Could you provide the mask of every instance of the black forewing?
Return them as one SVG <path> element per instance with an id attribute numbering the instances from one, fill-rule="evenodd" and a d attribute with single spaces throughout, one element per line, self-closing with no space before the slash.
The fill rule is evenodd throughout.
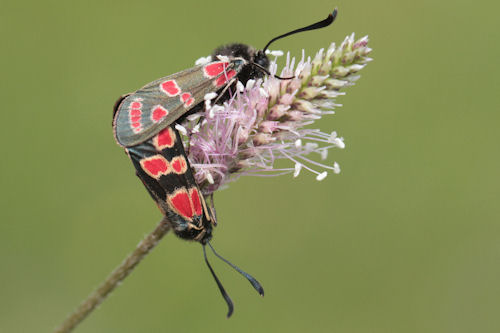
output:
<path id="1" fill-rule="evenodd" d="M 199 234 L 207 228 L 211 230 L 211 222 L 213 220 L 209 212 L 205 209 L 206 205 L 203 197 L 195 181 L 189 162 L 186 157 L 183 144 L 179 133 L 172 125 L 165 129 L 172 132 L 173 145 L 159 150 L 158 135 L 138 145 L 127 148 L 127 152 L 136 170 L 137 174 L 163 213 L 167 215 L 174 226 L 176 233 L 182 237 L 190 239 L 196 239 Z M 201 216 L 194 214 L 191 220 L 177 213 L 175 209 L 169 201 L 168 197 L 179 191 L 192 191 L 194 188 L 198 191 L 202 207 L 203 207 Z M 153 175 L 144 166 L 144 161 L 159 156 L 163 157 L 170 165 L 178 158 L 179 159 L 186 161 L 186 171 L 180 174 L 173 172 L 168 172 L 167 174 Z"/>
<path id="2" fill-rule="evenodd" d="M 115 137 L 118 143 L 125 148 L 137 145 L 147 140 L 174 122 L 197 105 L 203 102 L 205 94 L 216 91 L 220 88 L 213 83 L 232 69 L 239 73 L 245 61 L 237 57 L 226 62 L 217 61 L 187 69 L 177 73 L 161 78 L 150 83 L 135 92 L 124 97 L 116 104 L 113 124 Z M 221 63 L 229 63 L 224 71 L 214 77 L 208 77 L 204 72 L 204 67 Z M 173 81 L 180 90 L 178 94 L 171 97 L 161 84 Z M 155 115 L 160 114 L 161 110 L 155 113 L 159 106 L 168 112 L 161 120 L 156 121 Z M 193 100 L 187 103 L 182 97 L 187 93 Z"/>

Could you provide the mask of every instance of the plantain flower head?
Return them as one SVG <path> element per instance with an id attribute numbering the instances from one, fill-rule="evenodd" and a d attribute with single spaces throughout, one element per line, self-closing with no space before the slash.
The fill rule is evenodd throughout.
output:
<path id="1" fill-rule="evenodd" d="M 205 195 L 209 195 L 221 187 L 243 175 L 268 176 L 288 174 L 298 177 L 302 172 L 306 171 L 320 181 L 326 178 L 330 171 L 337 175 L 340 171 L 339 164 L 329 158 L 331 150 L 345 148 L 344 138 L 338 135 L 336 131 L 325 133 L 314 127 L 315 122 L 326 115 L 332 115 L 340 105 L 336 101 L 338 97 L 345 94 L 343 90 L 352 85 L 359 77 L 358 73 L 372 59 L 367 56 L 372 51 L 368 46 L 368 36 L 355 40 L 352 33 L 338 46 L 333 42 L 327 50 L 322 49 L 311 59 L 302 52 L 302 58 L 298 62 L 287 53 L 286 64 L 278 75 L 294 79 L 282 80 L 270 75 L 263 79 L 249 80 L 245 86 L 239 81 L 231 98 L 222 105 L 212 104 L 213 94 L 206 95 L 204 112 L 189 116 L 179 128 L 187 137 L 186 150 L 197 182 Z M 271 51 L 270 55 L 275 57 L 270 66 L 270 71 L 273 75 L 278 73 L 277 58 L 284 53 L 280 51 Z M 290 161 L 287 167 L 275 168 L 275 162 L 281 159 Z"/>

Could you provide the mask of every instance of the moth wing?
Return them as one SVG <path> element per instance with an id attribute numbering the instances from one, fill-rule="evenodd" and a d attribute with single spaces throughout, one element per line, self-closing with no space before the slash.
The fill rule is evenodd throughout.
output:
<path id="1" fill-rule="evenodd" d="M 127 148 L 127 152 L 135 167 L 139 177 L 163 213 L 168 216 L 173 225 L 176 232 L 179 236 L 190 239 L 196 239 L 203 236 L 203 231 L 214 221 L 206 206 L 204 198 L 197 185 L 185 153 L 183 143 L 177 130 L 172 126 L 168 126 L 152 138 L 138 145 Z"/>
<path id="2" fill-rule="evenodd" d="M 226 85 L 231 78 L 238 74 L 245 61 L 236 58 L 228 61 L 216 61 L 203 65 L 196 66 L 151 82 L 137 91 L 119 99 L 115 108 L 113 124 L 114 134 L 118 144 L 124 147 L 131 147 L 149 139 L 174 122 L 197 105 L 204 101 L 204 96 L 208 93 L 217 91 Z"/>

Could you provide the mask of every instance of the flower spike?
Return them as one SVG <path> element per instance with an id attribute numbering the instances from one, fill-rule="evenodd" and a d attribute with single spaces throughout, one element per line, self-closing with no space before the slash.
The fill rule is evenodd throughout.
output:
<path id="1" fill-rule="evenodd" d="M 368 46 L 368 36 L 355 41 L 353 33 L 339 45 L 333 43 L 326 49 L 319 50 L 314 57 L 306 57 L 304 53 L 298 62 L 287 53 L 285 66 L 279 73 L 283 76 L 295 76 L 288 80 L 280 80 L 274 76 L 278 71 L 276 60 L 272 61 L 269 68 L 271 74 L 263 79 L 249 80 L 244 84 L 239 84 L 231 98 L 222 105 L 207 104 L 200 118 L 183 123 L 188 133 L 185 142 L 190 163 L 194 171 L 196 181 L 204 195 L 208 195 L 244 174 L 264 177 L 285 174 L 290 174 L 296 177 L 307 172 L 312 173 L 319 182 L 327 177 L 327 171 L 337 175 L 340 171 L 340 165 L 334 161 L 327 162 L 331 149 L 344 149 L 346 145 L 345 140 L 335 131 L 326 133 L 312 127 L 315 121 L 326 115 L 334 114 L 336 108 L 342 106 L 335 101 L 340 96 L 344 95 L 343 89 L 353 85 L 359 77 L 359 73 L 372 59 L 368 56 L 371 50 Z M 286 159 L 293 163 L 289 167 L 275 168 L 274 162 L 279 159 Z"/>

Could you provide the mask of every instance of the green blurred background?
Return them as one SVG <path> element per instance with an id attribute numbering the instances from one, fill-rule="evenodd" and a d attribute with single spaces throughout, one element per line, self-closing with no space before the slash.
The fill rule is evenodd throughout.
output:
<path id="1" fill-rule="evenodd" d="M 336 5 L 340 15 L 332 27 L 284 39 L 272 46 L 298 55 L 303 47 L 309 55 L 355 31 L 358 38 L 368 33 L 374 61 L 363 71 L 361 80 L 337 101 L 345 105 L 333 116 L 323 118 L 318 126 L 325 131 L 337 130 L 346 139 L 347 149 L 333 152 L 333 158 L 341 164 L 342 173 L 319 182 L 305 172 L 299 177 L 243 178 L 215 196 L 220 224 L 213 242 L 218 251 L 260 279 L 267 292 L 262 300 L 242 278 L 218 260 L 212 262 L 236 304 L 234 318 L 225 319 L 226 307 L 202 259 L 201 246 L 168 235 L 114 294 L 75 331 L 83 332 L 500 332 L 500 189 L 498 74 L 500 54 L 498 12 L 500 5 L 452 1 L 251 1 L 247 2 L 143 1 L 0 1 L 2 132 L 0 256 L 0 332 L 50 332 L 154 227 L 161 216 L 133 171 L 132 165 L 112 138 L 111 111 L 117 97 L 157 78 L 190 67 L 196 59 L 224 42 L 238 41 L 261 47 L 274 35 L 323 19 Z"/>

